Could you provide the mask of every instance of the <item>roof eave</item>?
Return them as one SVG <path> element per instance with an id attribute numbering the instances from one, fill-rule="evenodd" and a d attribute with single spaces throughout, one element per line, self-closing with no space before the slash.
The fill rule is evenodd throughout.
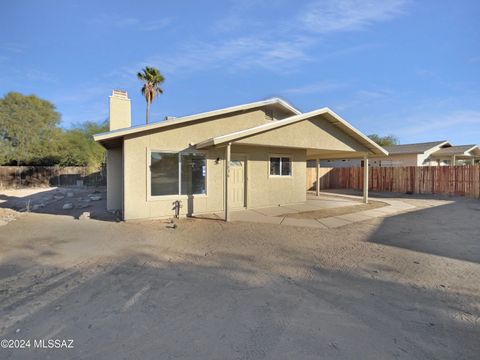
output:
<path id="1" fill-rule="evenodd" d="M 96 134 L 94 136 L 94 140 L 98 141 L 116 138 L 131 134 L 135 134 L 153 130 L 169 126 L 183 124 L 190 122 L 233 112 L 247 110 L 272 105 L 279 105 L 297 115 L 302 113 L 297 109 L 282 99 L 278 98 L 272 98 L 270 99 L 239 105 L 229 107 L 205 112 L 186 116 L 170 120 L 134 127 L 118 129 L 113 131 Z"/>
<path id="2" fill-rule="evenodd" d="M 221 136 L 208 139 L 195 145 L 199 149 L 210 146 L 222 144 L 230 142 L 259 133 L 301 121 L 320 115 L 327 114 L 327 113 L 336 119 L 340 123 L 369 144 L 372 146 L 370 147 L 364 145 L 370 153 L 377 155 L 381 155 L 388 156 L 389 152 L 384 149 L 347 122 L 337 114 L 328 108 L 322 108 L 310 112 L 297 115 L 271 123 Z"/>

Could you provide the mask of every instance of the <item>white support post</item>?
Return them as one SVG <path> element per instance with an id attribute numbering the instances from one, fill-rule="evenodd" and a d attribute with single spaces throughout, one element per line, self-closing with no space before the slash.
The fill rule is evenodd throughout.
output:
<path id="1" fill-rule="evenodd" d="M 369 168 L 368 155 L 366 154 L 365 153 L 363 161 L 364 163 L 364 173 L 363 192 L 363 202 L 366 204 L 368 204 L 368 200 L 369 176 Z"/>
<path id="2" fill-rule="evenodd" d="M 224 202 L 225 220 L 226 222 L 230 221 L 230 212 L 228 199 L 229 191 L 229 181 L 230 171 L 231 149 L 231 143 L 228 143 L 228 144 L 225 151 L 225 175 L 224 196 Z"/>
<path id="3" fill-rule="evenodd" d="M 320 159 L 316 159 L 316 196 L 319 197 L 320 193 Z"/>
<path id="4" fill-rule="evenodd" d="M 450 165 L 455 166 L 456 164 L 455 165 L 456 160 L 456 156 L 454 154 L 452 157 L 452 164 Z"/>

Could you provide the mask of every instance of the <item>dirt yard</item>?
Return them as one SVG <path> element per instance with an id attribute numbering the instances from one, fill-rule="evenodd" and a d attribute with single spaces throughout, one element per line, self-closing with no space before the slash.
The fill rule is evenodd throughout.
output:
<path id="1" fill-rule="evenodd" d="M 118 223 L 114 221 L 78 220 L 74 217 L 49 214 L 24 214 L 0 228 L 0 339 L 74 339 L 74 349 L 0 349 L 0 358 L 7 359 L 299 359 L 475 359 L 480 353 L 480 202 L 476 200 L 450 199 L 433 208 L 436 198 L 408 199 L 422 208 L 417 211 L 353 224 L 330 230 L 246 223 L 225 223 L 213 220 L 182 220 L 174 230 L 164 221 Z"/>

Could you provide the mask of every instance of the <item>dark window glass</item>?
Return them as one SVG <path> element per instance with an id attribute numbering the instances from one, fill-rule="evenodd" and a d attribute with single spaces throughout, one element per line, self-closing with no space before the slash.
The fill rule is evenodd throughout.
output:
<path id="1" fill-rule="evenodd" d="M 179 191 L 179 161 L 178 154 L 152 152 L 151 155 L 151 196 L 166 195 L 178 195 Z"/>
<path id="2" fill-rule="evenodd" d="M 181 154 L 181 195 L 206 194 L 206 159 L 204 154 Z"/>
<path id="3" fill-rule="evenodd" d="M 284 176 L 290 176 L 291 174 L 291 162 L 290 158 L 282 157 L 281 160 L 281 175 Z"/>
<path id="4" fill-rule="evenodd" d="M 278 157 L 271 157 L 270 160 L 270 175 L 281 175 L 280 170 L 280 158 Z"/>

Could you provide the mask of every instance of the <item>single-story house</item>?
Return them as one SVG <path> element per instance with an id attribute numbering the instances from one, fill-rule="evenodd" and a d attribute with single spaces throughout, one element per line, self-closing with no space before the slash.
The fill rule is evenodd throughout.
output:
<path id="1" fill-rule="evenodd" d="M 446 147 L 444 147 L 433 153 L 430 157 L 431 161 L 435 162 L 439 165 L 461 165 L 474 164 L 480 162 L 480 149 L 478 145 L 472 145 L 461 145 Z"/>
<path id="2" fill-rule="evenodd" d="M 180 216 L 222 212 L 227 220 L 231 209 L 259 208 L 306 201 L 306 161 L 313 158 L 319 166 L 321 158 L 363 158 L 367 163 L 370 156 L 387 155 L 386 151 L 328 108 L 303 113 L 279 98 L 255 102 L 177 118 L 167 117 L 164 121 L 132 127 L 131 120 L 130 101 L 126 92 L 114 90 L 110 99 L 110 131 L 95 135 L 94 139 L 107 149 L 107 207 L 111 210 L 120 210 L 125 220 L 147 218 L 171 217 L 177 209 Z M 368 185 L 363 197 L 368 200 Z M 368 176 L 368 166 L 364 175 Z"/>
<path id="3" fill-rule="evenodd" d="M 444 140 L 438 141 L 419 143 L 385 146 L 384 149 L 388 151 L 388 155 L 371 156 L 370 167 L 392 167 L 415 166 L 442 166 L 454 164 L 456 165 L 473 164 L 480 160 L 480 148 L 476 145 L 468 145 L 452 146 L 450 142 Z M 332 160 L 330 159 L 321 161 L 321 166 L 326 167 L 357 167 L 362 166 L 361 160 L 355 159 L 338 159 Z"/>

